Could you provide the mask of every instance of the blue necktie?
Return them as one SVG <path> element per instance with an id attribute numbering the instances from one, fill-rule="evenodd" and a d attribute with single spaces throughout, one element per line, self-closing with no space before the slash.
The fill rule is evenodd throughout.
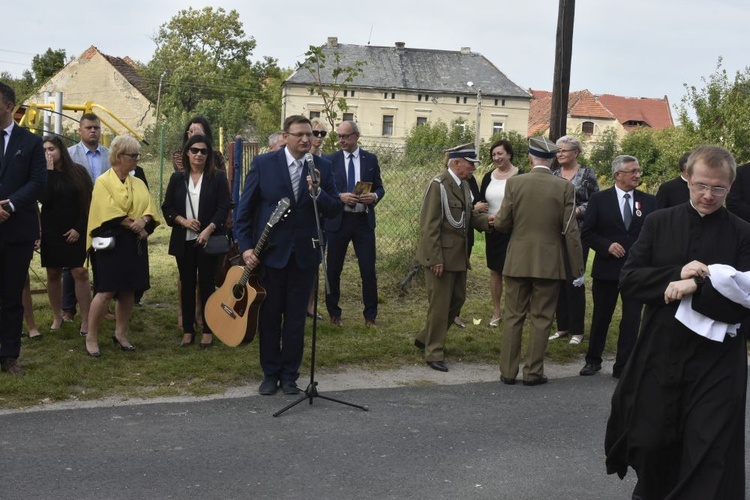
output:
<path id="1" fill-rule="evenodd" d="M 633 214 L 629 199 L 632 196 L 628 193 L 623 194 L 624 202 L 624 206 L 623 219 L 626 230 L 628 230 L 632 222 Z"/>
<path id="2" fill-rule="evenodd" d="M 293 190 L 295 198 L 295 200 L 299 200 L 300 182 L 302 166 L 302 160 L 295 160 L 290 170 L 290 176 Z"/>
<path id="3" fill-rule="evenodd" d="M 355 186 L 355 168 L 353 160 L 353 154 L 349 154 L 348 171 L 348 181 L 347 188 L 349 193 L 353 193 Z"/>

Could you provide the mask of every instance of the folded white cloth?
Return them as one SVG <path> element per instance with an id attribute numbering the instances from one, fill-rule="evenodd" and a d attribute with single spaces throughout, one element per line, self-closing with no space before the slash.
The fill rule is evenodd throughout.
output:
<path id="1" fill-rule="evenodd" d="M 728 265 L 714 264 L 708 266 L 712 286 L 725 297 L 732 301 L 750 309 L 750 272 L 740 272 Z M 734 337 L 740 324 L 728 324 L 711 319 L 697 312 L 692 309 L 692 294 L 682 299 L 675 316 L 677 320 L 681 322 L 692 331 L 711 340 L 722 342 L 727 334 Z"/>

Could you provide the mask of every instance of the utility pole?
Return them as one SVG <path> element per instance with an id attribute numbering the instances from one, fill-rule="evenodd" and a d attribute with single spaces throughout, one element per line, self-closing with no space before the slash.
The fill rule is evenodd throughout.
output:
<path id="1" fill-rule="evenodd" d="M 575 5 L 575 0 L 559 0 L 559 10 L 557 27 L 555 61 L 552 96 L 552 106 L 550 118 L 550 140 L 554 141 L 567 134 L 567 118 L 570 82 Z"/>

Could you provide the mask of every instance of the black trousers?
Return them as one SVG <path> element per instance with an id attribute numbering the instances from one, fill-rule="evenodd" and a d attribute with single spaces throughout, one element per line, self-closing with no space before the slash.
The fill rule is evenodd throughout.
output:
<path id="1" fill-rule="evenodd" d="M 9 359 L 16 359 L 20 356 L 23 316 L 22 293 L 25 284 L 26 278 L 33 253 L 34 241 L 27 242 L 0 242 L 0 362 Z"/>
<path id="2" fill-rule="evenodd" d="M 572 279 L 566 279 L 561 286 L 556 309 L 557 331 L 569 331 L 571 335 L 580 335 L 584 334 L 584 328 L 586 304 L 585 286 L 575 287 L 572 283 Z M 583 262 L 586 263 L 589 249 L 586 247 L 583 248 Z M 579 277 L 574 275 L 573 279 Z"/>
<path id="3" fill-rule="evenodd" d="M 182 305 L 182 321 L 184 333 L 194 333 L 195 315 L 196 315 L 195 304 L 196 284 L 200 285 L 200 299 L 204 308 L 209 297 L 215 290 L 215 274 L 217 266 L 218 256 L 206 254 L 201 246 L 195 246 L 192 242 L 188 241 L 185 246 L 185 252 L 182 257 L 176 258 L 182 287 L 180 300 Z M 207 324 L 204 320 L 203 333 L 212 333 Z"/>
<path id="4" fill-rule="evenodd" d="M 286 267 L 279 269 L 263 266 L 261 283 L 266 291 L 266 297 L 260 309 L 259 327 L 260 361 L 264 375 L 276 377 L 283 381 L 295 381 L 299 376 L 299 367 L 302 361 L 307 305 L 316 274 L 316 267 L 304 269 L 298 267 L 293 253 Z"/>
<path id="5" fill-rule="evenodd" d="M 594 279 L 592 290 L 594 306 L 588 351 L 586 357 L 586 363 L 601 364 L 607 336 L 612 317 L 616 306 L 619 294 L 618 281 L 612 280 L 600 280 Z M 622 298 L 621 318 L 619 328 L 619 334 L 616 359 L 613 369 L 614 374 L 621 373 L 631 354 L 636 342 L 641 321 L 642 304 Z"/>
<path id="6" fill-rule="evenodd" d="M 341 226 L 338 232 L 327 232 L 327 271 L 330 288 L 330 294 L 326 294 L 326 304 L 328 312 L 331 317 L 341 317 L 342 311 L 339 306 L 340 294 L 340 279 L 349 242 L 352 242 L 358 262 L 362 284 L 363 313 L 364 319 L 376 319 L 378 310 L 378 301 L 377 282 L 375 266 L 376 256 L 375 233 L 368 223 L 366 213 L 343 212 Z"/>

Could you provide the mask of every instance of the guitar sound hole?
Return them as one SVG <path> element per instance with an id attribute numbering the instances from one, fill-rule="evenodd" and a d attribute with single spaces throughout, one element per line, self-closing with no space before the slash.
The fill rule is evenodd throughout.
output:
<path id="1" fill-rule="evenodd" d="M 238 284 L 235 284 L 232 289 L 233 296 L 235 300 L 240 300 L 244 296 L 245 288 L 245 287 Z"/>

